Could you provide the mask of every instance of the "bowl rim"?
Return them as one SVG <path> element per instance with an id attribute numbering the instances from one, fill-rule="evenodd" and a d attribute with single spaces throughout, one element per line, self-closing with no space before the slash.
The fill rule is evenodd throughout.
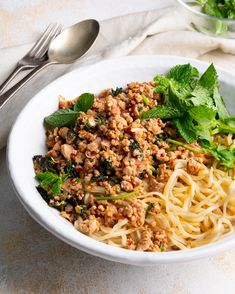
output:
<path id="1" fill-rule="evenodd" d="M 186 9 L 195 14 L 201 17 L 208 18 L 208 19 L 221 21 L 229 23 L 235 23 L 235 19 L 221 18 L 214 16 L 209 15 L 202 12 L 198 11 L 192 7 L 188 5 L 185 1 L 181 0 L 175 0 Z"/>
<path id="2" fill-rule="evenodd" d="M 14 180 L 15 176 L 14 171 L 14 162 L 11 161 L 14 153 L 15 133 L 17 129 L 17 125 L 23 116 L 25 111 L 41 93 L 60 81 L 71 76 L 76 72 L 80 72 L 86 70 L 96 69 L 100 67 L 115 62 L 118 64 L 124 62 L 128 63 L 129 62 L 138 63 L 140 60 L 151 63 L 157 59 L 175 64 L 182 62 L 192 63 L 198 66 L 205 67 L 209 65 L 207 62 L 204 62 L 194 59 L 171 55 L 138 55 L 136 56 L 129 56 L 105 60 L 92 65 L 86 66 L 81 69 L 76 69 L 69 72 L 55 80 L 40 91 L 28 102 L 18 116 L 12 128 L 8 139 L 7 148 L 7 164 L 8 172 L 10 176 L 11 182 L 18 198 L 28 212 L 37 222 L 54 235 L 68 244 L 87 253 L 109 260 L 128 264 L 139 265 L 151 265 L 173 263 L 189 261 L 214 255 L 225 251 L 235 246 L 235 232 L 233 237 L 226 237 L 219 241 L 198 247 L 186 250 L 166 252 L 140 252 L 127 249 L 119 248 L 102 243 L 87 236 L 84 236 L 78 243 L 76 238 L 72 236 L 67 232 L 56 226 L 50 220 L 43 218 L 41 212 L 34 207 L 27 199 L 26 193 L 18 182 Z M 232 73 L 216 66 L 220 76 L 221 72 L 224 76 L 235 77 Z M 89 238 L 89 242 L 86 241 L 85 238 Z M 49 206 L 45 203 L 45 208 Z"/>

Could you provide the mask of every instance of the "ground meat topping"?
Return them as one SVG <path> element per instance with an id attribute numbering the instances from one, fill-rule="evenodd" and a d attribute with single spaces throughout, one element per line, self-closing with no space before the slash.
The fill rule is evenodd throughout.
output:
<path id="1" fill-rule="evenodd" d="M 155 82 L 143 83 L 133 82 L 128 84 L 126 88 L 108 89 L 103 90 L 94 100 L 93 106 L 86 113 L 81 111 L 74 126 L 69 125 L 59 128 L 49 129 L 46 133 L 48 151 L 45 156 L 34 156 L 34 163 L 35 172 L 49 172 L 60 175 L 57 180 L 60 185 L 60 190 L 53 196 L 51 191 L 44 191 L 43 195 L 50 205 L 57 208 L 63 217 L 72 222 L 79 231 L 90 236 L 101 231 L 103 227 L 111 229 L 121 221 L 127 221 L 127 228 L 132 232 L 122 240 L 122 246 L 129 249 L 141 251 L 163 251 L 167 249 L 168 243 L 166 231 L 159 227 L 153 217 L 159 213 L 160 205 L 154 207 L 135 198 L 104 200 L 97 201 L 96 196 L 110 196 L 128 193 L 135 191 L 139 193 L 150 193 L 149 197 L 156 197 L 155 193 L 162 193 L 168 180 L 173 172 L 178 166 L 183 164 L 186 171 L 193 175 L 198 175 L 204 164 L 210 161 L 210 157 L 194 153 L 180 146 L 174 146 L 166 141 L 168 137 L 178 138 L 176 128 L 168 121 L 157 118 L 140 120 L 139 116 L 142 111 L 146 111 L 159 104 L 163 103 L 161 95 L 154 92 Z M 60 96 L 59 109 L 73 109 L 76 99 L 69 102 Z"/>

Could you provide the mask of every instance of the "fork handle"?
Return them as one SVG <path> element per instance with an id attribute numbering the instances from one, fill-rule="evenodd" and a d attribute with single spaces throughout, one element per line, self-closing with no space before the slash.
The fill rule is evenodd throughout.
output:
<path id="1" fill-rule="evenodd" d="M 57 62 L 47 61 L 45 62 L 44 62 L 33 70 L 21 80 L 7 91 L 4 94 L 0 95 L 0 110 L 2 109 L 5 104 L 9 101 L 14 94 L 15 94 L 29 81 L 37 74 L 46 67 L 52 64 L 54 64 Z"/>
<path id="2" fill-rule="evenodd" d="M 17 64 L 13 71 L 12 72 L 7 78 L 0 86 L 0 95 L 2 94 L 9 83 L 15 78 L 18 73 L 24 70 L 26 70 L 32 68 L 31 66 L 27 65 L 23 65 Z"/>

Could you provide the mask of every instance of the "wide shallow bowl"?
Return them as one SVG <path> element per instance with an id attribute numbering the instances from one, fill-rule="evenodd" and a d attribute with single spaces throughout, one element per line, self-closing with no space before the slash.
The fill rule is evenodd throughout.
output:
<path id="1" fill-rule="evenodd" d="M 176 0 L 176 1 L 180 7 L 181 14 L 185 19 L 190 27 L 202 33 L 213 36 L 234 39 L 235 37 L 235 19 L 230 19 L 220 18 L 208 15 L 202 12 L 202 6 L 194 0 Z"/>
<path id="2" fill-rule="evenodd" d="M 129 264 L 142 265 L 153 265 L 161 263 L 168 263 L 183 262 L 216 254 L 235 246 L 235 234 L 225 238 L 223 240 L 197 248 L 182 251 L 151 253 L 153 252 L 141 252 L 122 249 L 101 243 L 77 231 L 72 224 L 59 215 L 57 210 L 48 206 L 42 198 L 35 188 L 36 184 L 33 167 L 32 160 L 33 155 L 42 154 L 46 151 L 45 144 L 45 131 L 43 125 L 43 118 L 53 112 L 58 108 L 58 94 L 64 95 L 67 99 L 72 99 L 84 92 L 92 92 L 96 94 L 101 90 L 108 87 L 125 86 L 128 82 L 135 81 L 149 81 L 158 73 L 165 73 L 170 68 L 175 65 L 189 62 L 203 72 L 208 66 L 208 64 L 194 60 L 171 56 L 135 56 L 118 59 L 108 60 L 80 70 L 76 70 L 69 73 L 56 80 L 41 91 L 28 103 L 18 117 L 12 129 L 8 142 L 8 150 L 7 155 L 9 172 L 16 192 L 21 202 L 32 217 L 46 229 L 59 238 L 72 246 L 91 254 L 110 260 Z M 219 77 L 222 85 L 221 90 L 225 97 L 229 110 L 235 110 L 235 101 L 234 97 L 235 89 L 235 79 L 233 75 L 218 68 Z"/>

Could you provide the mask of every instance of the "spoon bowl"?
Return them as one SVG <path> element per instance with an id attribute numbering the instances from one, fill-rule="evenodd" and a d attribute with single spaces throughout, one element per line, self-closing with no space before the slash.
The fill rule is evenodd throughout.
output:
<path id="1" fill-rule="evenodd" d="M 73 62 L 84 55 L 90 48 L 93 44 L 97 37 L 99 32 L 99 24 L 96 20 L 90 19 L 91 20 L 86 20 L 76 24 L 66 29 L 53 40 L 49 46 L 48 55 L 49 60 L 58 63 L 69 63 Z"/>

